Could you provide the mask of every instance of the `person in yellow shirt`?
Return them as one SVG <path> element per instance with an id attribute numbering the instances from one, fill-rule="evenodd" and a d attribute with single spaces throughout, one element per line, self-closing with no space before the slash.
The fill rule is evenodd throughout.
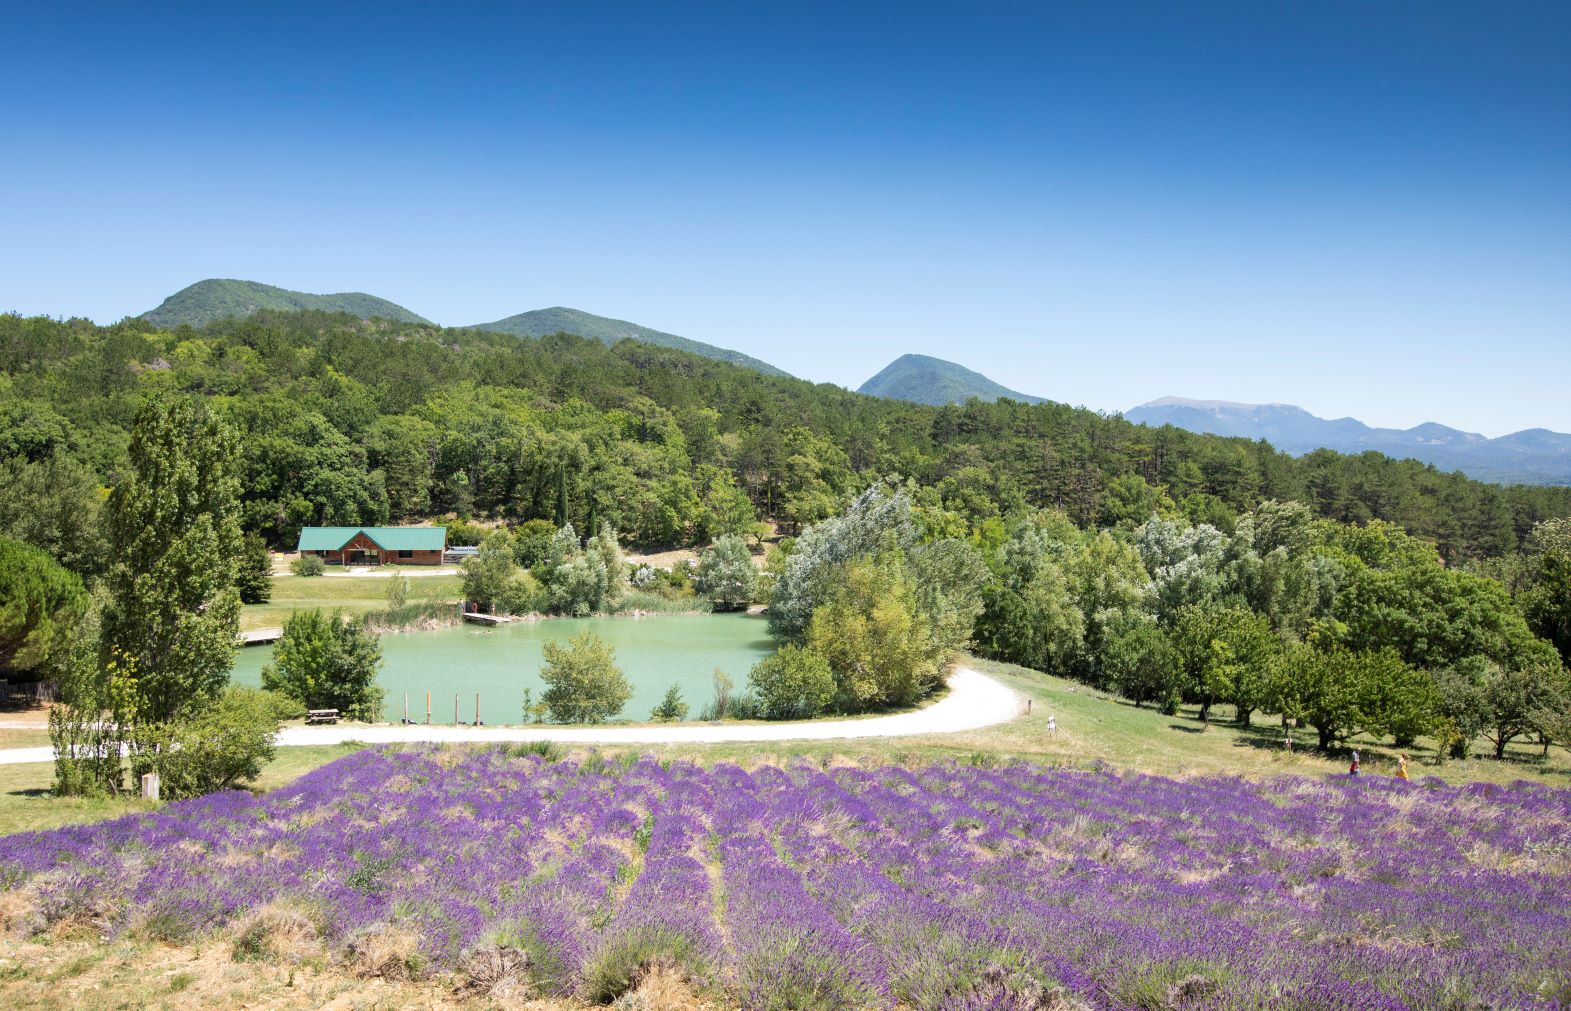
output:
<path id="1" fill-rule="evenodd" d="M 1407 756 L 1404 754 L 1399 754 L 1398 759 L 1398 768 L 1395 774 L 1396 777 L 1404 781 L 1409 781 L 1409 776 L 1407 766 Z"/>

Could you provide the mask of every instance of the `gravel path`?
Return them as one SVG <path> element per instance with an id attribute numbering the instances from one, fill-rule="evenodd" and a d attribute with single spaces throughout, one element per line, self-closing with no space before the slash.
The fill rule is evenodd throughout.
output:
<path id="1" fill-rule="evenodd" d="M 957 667 L 949 679 L 950 692 L 937 702 L 922 709 L 880 717 L 784 723 L 650 725 L 634 727 L 475 727 L 444 725 L 360 725 L 320 727 L 291 726 L 279 732 L 279 746 L 327 745 L 351 741 L 370 743 L 426 742 L 512 742 L 541 740 L 572 744 L 631 744 L 757 742 L 895 737 L 966 731 L 1007 722 L 1022 712 L 1021 699 L 1003 684 L 970 668 Z M 49 747 L 0 749 L 0 765 L 53 761 L 52 751 Z"/>

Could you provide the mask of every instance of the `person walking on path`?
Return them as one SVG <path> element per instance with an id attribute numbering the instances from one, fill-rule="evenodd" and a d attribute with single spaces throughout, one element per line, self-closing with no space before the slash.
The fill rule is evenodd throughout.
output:
<path id="1" fill-rule="evenodd" d="M 1396 777 L 1404 781 L 1410 781 L 1407 765 L 1408 760 L 1406 754 L 1399 754 L 1398 759 L 1398 768 L 1395 774 Z"/>
<path id="2" fill-rule="evenodd" d="M 1047 721 L 1047 728 L 1050 733 L 1056 733 L 1057 726 L 1056 725 L 1056 716 L 1052 715 L 1049 715 Z"/>
<path id="3" fill-rule="evenodd" d="M 1360 756 L 1358 750 L 1353 750 L 1351 757 L 1351 762 L 1349 770 L 1349 775 L 1355 777 L 1360 775 Z"/>

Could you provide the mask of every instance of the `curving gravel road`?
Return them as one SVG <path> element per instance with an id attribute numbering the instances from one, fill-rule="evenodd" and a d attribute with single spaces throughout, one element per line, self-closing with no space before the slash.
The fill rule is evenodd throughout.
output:
<path id="1" fill-rule="evenodd" d="M 351 741 L 369 743 L 430 742 L 494 742 L 549 741 L 567 744 L 634 744 L 756 742 L 893 737 L 960 732 L 1007 722 L 1022 712 L 1020 698 L 1003 684 L 973 669 L 958 666 L 949 677 L 950 692 L 938 702 L 918 710 L 871 718 L 780 723 L 647 725 L 634 727 L 477 727 L 442 725 L 402 725 L 292 726 L 280 731 L 277 743 L 281 746 L 327 745 Z M 0 749 L 0 765 L 53 761 L 51 747 Z"/>

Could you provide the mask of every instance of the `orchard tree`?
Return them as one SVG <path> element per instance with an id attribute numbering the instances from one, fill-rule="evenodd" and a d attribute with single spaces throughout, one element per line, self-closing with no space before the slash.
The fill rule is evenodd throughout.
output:
<path id="1" fill-rule="evenodd" d="M 1183 675 L 1167 636 L 1159 625 L 1145 616 L 1134 616 L 1110 630 L 1102 656 L 1103 673 L 1107 682 L 1140 707 L 1145 702 L 1152 702 L 1166 715 L 1175 715 L 1183 691 Z"/>
<path id="2" fill-rule="evenodd" d="M 1248 726 L 1252 712 L 1262 704 L 1277 643 L 1266 619 L 1244 608 L 1188 605 L 1179 611 L 1174 621 L 1171 637 L 1178 663 L 1184 674 L 1186 692 L 1199 704 L 1202 723 L 1208 720 L 1211 707 L 1218 702 L 1231 702 L 1235 707 L 1238 722 Z"/>
<path id="3" fill-rule="evenodd" d="M 199 400 L 150 400 L 139 414 L 128 451 L 128 470 L 108 500 L 112 566 L 106 578 L 108 602 L 103 619 L 101 653 L 104 663 L 116 658 L 135 670 L 133 717 L 141 722 L 164 722 L 201 711 L 226 686 L 236 647 L 240 602 L 236 584 L 243 543 L 239 522 L 236 434 Z"/>
<path id="4" fill-rule="evenodd" d="M 1534 633 L 1552 643 L 1560 654 L 1563 663 L 1571 665 L 1571 548 L 1547 553 L 1539 556 L 1534 567 L 1530 586 L 1523 595 L 1522 606 L 1529 625 Z"/>

